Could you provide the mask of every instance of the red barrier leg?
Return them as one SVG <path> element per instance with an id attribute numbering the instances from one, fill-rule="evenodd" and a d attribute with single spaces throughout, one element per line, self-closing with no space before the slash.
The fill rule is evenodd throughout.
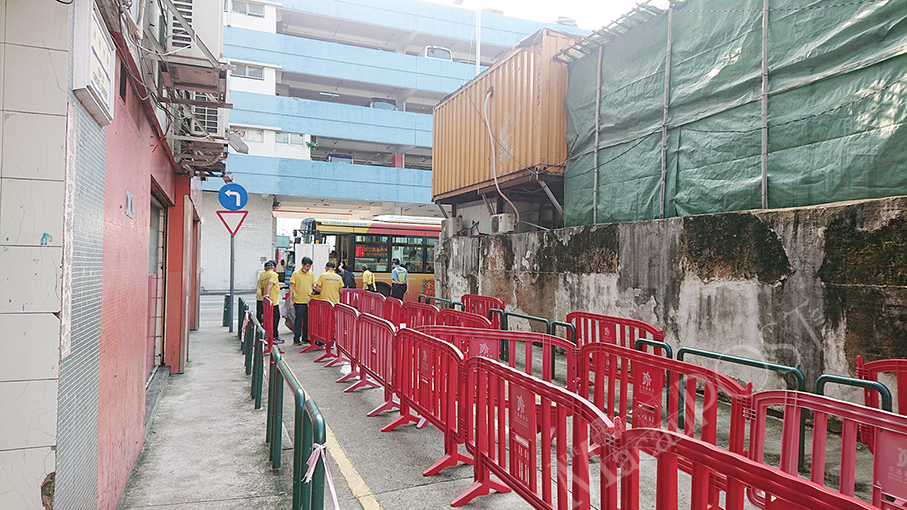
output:
<path id="1" fill-rule="evenodd" d="M 370 380 L 363 374 L 359 381 L 344 390 L 344 392 L 351 392 L 361 388 L 376 388 L 380 386 L 378 384 Z"/>
<path id="2" fill-rule="evenodd" d="M 368 413 L 367 412 L 367 416 L 372 417 L 383 412 L 395 409 L 400 409 L 400 404 L 393 400 L 393 393 L 387 388 L 385 388 L 385 401 L 384 403 Z"/>
<path id="3" fill-rule="evenodd" d="M 481 454 L 476 461 L 475 466 L 474 476 L 476 480 L 470 487 L 451 502 L 451 506 L 456 507 L 462 506 L 468 503 L 473 499 L 479 496 L 483 496 L 489 494 L 492 489 L 500 493 L 510 492 L 510 488 L 490 478 L 490 472 L 484 467 L 482 459 L 484 458 Z"/>
<path id="4" fill-rule="evenodd" d="M 328 363 L 324 365 L 325 368 L 335 366 L 344 363 L 349 363 L 350 361 L 341 354 L 342 355 L 339 355 Z"/>
<path id="5" fill-rule="evenodd" d="M 447 467 L 451 467 L 455 466 L 460 462 L 471 465 L 474 461 L 470 456 L 461 453 L 458 448 L 458 444 L 455 438 L 451 437 L 445 437 L 445 454 L 431 466 L 423 472 L 423 476 L 432 476 L 438 473 Z M 503 492 L 499 490 L 498 492 Z"/>

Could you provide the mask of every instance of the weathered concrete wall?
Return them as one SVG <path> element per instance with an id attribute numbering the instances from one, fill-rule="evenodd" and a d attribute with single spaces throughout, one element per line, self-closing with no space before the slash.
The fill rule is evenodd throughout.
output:
<path id="1" fill-rule="evenodd" d="M 907 196 L 804 208 L 719 214 L 630 223 L 577 227 L 548 232 L 445 239 L 437 261 L 440 296 L 456 299 L 468 292 L 504 298 L 508 310 L 562 321 L 570 311 L 586 311 L 641 319 L 663 328 L 671 346 L 699 348 L 800 367 L 810 388 L 819 374 L 830 373 L 853 376 L 856 355 L 870 359 L 907 358 Z M 786 384 L 768 372 L 699 360 L 753 384 L 756 391 Z M 860 392 L 828 386 L 830 395 L 854 399 Z"/>

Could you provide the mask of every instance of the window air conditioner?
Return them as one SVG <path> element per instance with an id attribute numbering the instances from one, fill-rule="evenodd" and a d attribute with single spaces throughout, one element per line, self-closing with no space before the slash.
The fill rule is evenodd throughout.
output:
<path id="1" fill-rule="evenodd" d="M 448 238 L 458 236 L 460 231 L 462 230 L 462 218 L 458 216 L 456 217 L 452 217 L 442 220 L 442 230 L 444 237 Z"/>
<path id="2" fill-rule="evenodd" d="M 506 213 L 504 214 L 491 215 L 491 226 L 492 234 L 499 234 L 513 232 L 515 228 L 515 214 Z"/>

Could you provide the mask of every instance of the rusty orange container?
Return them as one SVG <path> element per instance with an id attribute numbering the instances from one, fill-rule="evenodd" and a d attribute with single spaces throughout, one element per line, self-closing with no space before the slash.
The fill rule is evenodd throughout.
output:
<path id="1" fill-rule="evenodd" d="M 433 111 L 433 200 L 450 203 L 479 198 L 475 192 L 483 192 L 494 185 L 495 172 L 502 188 L 536 178 L 544 179 L 553 175 L 563 175 L 568 153 L 566 141 L 566 97 L 568 81 L 568 67 L 552 58 L 557 52 L 576 40 L 573 36 L 543 28 L 519 44 L 502 59 L 438 104 Z M 487 120 L 496 143 L 493 148 L 483 117 L 485 101 L 489 92 Z M 497 166 L 492 165 L 492 148 Z"/>

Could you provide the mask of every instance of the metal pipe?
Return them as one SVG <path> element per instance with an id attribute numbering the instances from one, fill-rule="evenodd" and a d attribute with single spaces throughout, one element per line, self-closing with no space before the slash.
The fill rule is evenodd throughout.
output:
<path id="1" fill-rule="evenodd" d="M 667 156 L 667 130 L 669 114 L 670 96 L 670 77 L 672 50 L 674 7 L 673 1 L 669 6 L 668 13 L 667 43 L 665 65 L 664 94 L 662 133 L 661 162 L 660 196 L 659 207 L 659 218 L 665 218 L 666 200 Z"/>
<path id="2" fill-rule="evenodd" d="M 762 87 L 761 110 L 761 205 L 763 209 L 768 209 L 768 180 L 767 176 L 768 168 L 767 154 L 768 150 L 768 123 L 767 118 L 769 85 L 768 54 L 769 0 L 764 0 L 762 16 Z"/>
<path id="3" fill-rule="evenodd" d="M 550 190 L 546 183 L 540 180 L 539 182 L 555 208 L 562 218 L 564 217 L 564 212 L 562 206 L 558 202 L 556 198 Z"/>
<path id="4" fill-rule="evenodd" d="M 600 129 L 601 88 L 601 78 L 603 55 L 603 48 L 600 44 L 598 51 L 597 81 L 596 96 L 595 123 L 593 163 L 594 172 L 593 175 L 593 224 L 598 223 L 597 216 L 598 208 L 597 204 L 598 188 L 598 178 L 599 174 L 598 161 Z"/>

